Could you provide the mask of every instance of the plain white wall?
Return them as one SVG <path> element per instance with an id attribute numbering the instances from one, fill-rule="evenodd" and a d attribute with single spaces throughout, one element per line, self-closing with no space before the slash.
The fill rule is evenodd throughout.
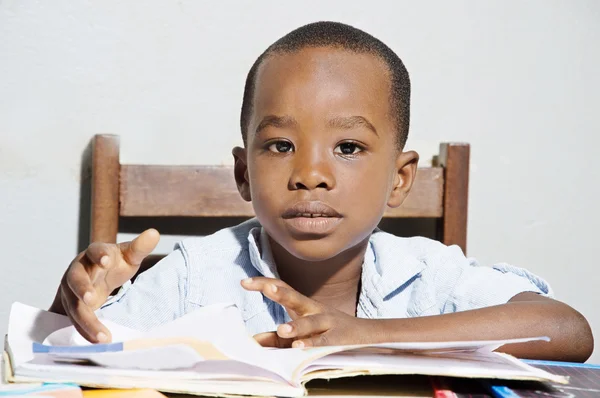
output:
<path id="1" fill-rule="evenodd" d="M 14 300 L 45 308 L 50 304 L 62 273 L 77 251 L 80 157 L 92 134 L 108 132 L 121 135 L 122 162 L 198 164 L 229 163 L 231 147 L 239 143 L 238 115 L 245 76 L 254 59 L 274 40 L 296 27 L 309 22 L 328 19 L 350 23 L 377 36 L 398 53 L 411 73 L 413 88 L 411 132 L 408 147 L 419 149 L 424 159 L 430 159 L 441 140 L 464 141 L 472 143 L 472 164 L 469 216 L 469 253 L 485 263 L 504 261 L 524 266 L 546 278 L 553 286 L 557 296 L 587 315 L 597 335 L 600 329 L 597 229 L 600 219 L 597 207 L 600 181 L 596 168 L 600 132 L 600 1 L 388 1 L 206 2 L 192 1 L 98 2 L 3 0 L 0 4 L 0 330 L 5 331 L 10 305 Z M 591 361 L 600 362 L 599 353 Z"/>

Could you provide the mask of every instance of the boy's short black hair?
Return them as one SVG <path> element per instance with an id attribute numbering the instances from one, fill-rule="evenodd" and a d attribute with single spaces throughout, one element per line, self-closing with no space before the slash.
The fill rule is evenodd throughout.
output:
<path id="1" fill-rule="evenodd" d="M 252 110 L 256 75 L 258 69 L 263 61 L 270 55 L 295 52 L 308 47 L 333 47 L 361 53 L 367 53 L 376 56 L 382 60 L 389 70 L 391 77 L 390 109 L 393 114 L 396 127 L 398 148 L 403 148 L 408 135 L 410 116 L 410 81 L 408 73 L 402 61 L 388 46 L 368 33 L 348 25 L 336 22 L 323 21 L 305 25 L 284 36 L 267 48 L 257 59 L 248 73 L 245 85 L 240 121 L 242 135 L 245 145 L 247 141 L 248 126 Z"/>

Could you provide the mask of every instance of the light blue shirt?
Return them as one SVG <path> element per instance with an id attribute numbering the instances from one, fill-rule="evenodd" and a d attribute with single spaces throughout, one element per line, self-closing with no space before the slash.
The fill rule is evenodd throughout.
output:
<path id="1" fill-rule="evenodd" d="M 291 320 L 284 308 L 256 292 L 245 291 L 240 284 L 241 279 L 257 276 L 278 277 L 266 233 L 255 219 L 205 237 L 187 239 L 177 244 L 174 251 L 150 269 L 139 276 L 135 283 L 127 285 L 98 311 L 99 316 L 136 329 L 145 330 L 174 319 L 205 305 L 220 303 L 234 303 L 240 309 L 249 334 L 275 330 L 277 325 Z M 466 258 L 458 246 L 446 246 L 436 241 L 421 237 L 403 238 L 376 230 L 370 238 L 363 265 L 361 289 L 356 314 L 362 318 L 404 318 L 444 314 L 502 304 L 521 292 L 534 292 L 548 296 L 553 294 L 545 281 L 523 269 L 504 264 L 497 264 L 492 267 L 480 266 L 472 259 Z"/>

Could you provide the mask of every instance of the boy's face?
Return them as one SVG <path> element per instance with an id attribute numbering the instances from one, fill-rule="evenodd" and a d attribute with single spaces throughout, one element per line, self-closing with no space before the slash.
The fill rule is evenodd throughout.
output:
<path id="1" fill-rule="evenodd" d="M 262 64 L 256 76 L 253 108 L 248 129 L 246 148 L 235 148 L 236 178 L 242 197 L 252 201 L 256 216 L 271 238 L 296 258 L 312 261 L 327 260 L 366 241 L 379 222 L 387 206 L 397 207 L 401 204 L 412 184 L 418 158 L 416 153 L 399 151 L 396 142 L 396 130 L 389 103 L 390 93 L 389 73 L 383 62 L 374 56 L 330 48 L 307 48 L 297 52 L 270 56 Z"/>

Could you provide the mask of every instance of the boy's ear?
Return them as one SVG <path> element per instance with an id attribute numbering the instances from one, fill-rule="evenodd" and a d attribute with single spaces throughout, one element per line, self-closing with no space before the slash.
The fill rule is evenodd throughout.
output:
<path id="1" fill-rule="evenodd" d="M 245 148 L 237 147 L 233 147 L 232 154 L 234 158 L 234 175 L 239 193 L 244 200 L 250 202 L 251 200 L 250 188 L 248 172 L 247 161 L 247 153 Z"/>
<path id="2" fill-rule="evenodd" d="M 396 165 L 394 179 L 394 184 L 388 202 L 388 206 L 394 208 L 398 207 L 402 204 L 409 192 L 414 182 L 416 174 L 419 157 L 418 153 L 414 151 L 408 151 L 406 152 L 401 152 L 396 159 Z"/>

